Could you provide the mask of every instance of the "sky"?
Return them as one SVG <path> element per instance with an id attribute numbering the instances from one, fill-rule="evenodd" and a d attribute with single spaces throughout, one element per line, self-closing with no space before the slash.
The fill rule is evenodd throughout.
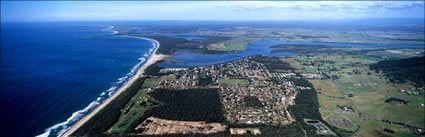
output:
<path id="1" fill-rule="evenodd" d="M 424 18 L 424 1 L 351 1 L 329 1 L 321 2 L 305 1 L 301 2 L 297 1 L 159 1 L 155 2 L 151 1 L 128 1 L 124 2 L 106 1 L 90 1 L 86 2 L 82 1 L 1 1 L 1 21 L 101 21 L 133 21 L 142 20 L 227 20 L 231 21 L 254 20 L 312 20 L 335 19 L 353 19 L 376 18 Z"/>

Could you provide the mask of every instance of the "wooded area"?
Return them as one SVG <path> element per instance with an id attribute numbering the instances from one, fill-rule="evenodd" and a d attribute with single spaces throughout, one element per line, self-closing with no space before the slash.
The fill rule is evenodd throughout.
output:
<path id="1" fill-rule="evenodd" d="M 98 136 L 102 134 L 108 130 L 111 126 L 117 122 L 121 113 L 120 111 L 130 100 L 137 92 L 140 87 L 141 87 L 143 83 L 145 78 L 139 78 L 128 88 L 119 95 L 118 97 L 113 100 L 106 106 L 97 113 L 90 119 L 72 134 L 72 136 L 81 136 L 85 135 L 94 136 Z"/>
<path id="2" fill-rule="evenodd" d="M 388 78 L 390 82 L 397 83 L 404 83 L 408 81 L 412 82 L 413 83 L 418 87 L 422 87 L 425 83 L 425 56 L 421 57 L 416 57 L 403 59 L 391 60 L 387 60 L 379 61 L 378 63 L 372 64 L 369 66 L 371 70 L 375 70 L 377 73 L 381 73 Z"/>

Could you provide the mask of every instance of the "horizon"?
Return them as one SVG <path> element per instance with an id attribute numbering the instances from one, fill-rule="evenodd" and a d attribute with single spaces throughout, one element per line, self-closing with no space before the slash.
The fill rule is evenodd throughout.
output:
<path id="1" fill-rule="evenodd" d="M 309 21 L 332 20 L 371 19 L 391 18 L 404 19 L 409 18 L 420 19 L 424 19 L 424 1 L 393 1 L 387 2 L 365 1 L 343 2 L 339 1 L 333 2 L 317 2 L 313 1 L 309 2 L 285 1 L 281 2 L 271 1 L 232 1 L 228 2 L 218 1 L 180 1 L 176 2 L 166 1 L 157 1 L 159 2 L 145 1 L 138 2 L 132 1 L 123 2 L 103 1 L 92 1 L 88 2 L 74 1 L 1 1 L 1 22 L 41 22 L 74 21 Z"/>

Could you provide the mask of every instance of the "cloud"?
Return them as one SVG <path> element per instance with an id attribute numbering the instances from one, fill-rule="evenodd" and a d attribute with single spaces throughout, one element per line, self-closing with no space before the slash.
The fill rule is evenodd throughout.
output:
<path id="1" fill-rule="evenodd" d="M 424 1 L 418 1 L 347 1 L 254 1 L 197 1 L 175 2 L 166 2 L 162 1 L 154 2 L 141 1 L 127 2 L 96 1 L 88 2 L 82 2 L 70 1 L 68 2 L 51 2 L 51 6 L 44 10 L 50 10 L 50 12 L 38 12 L 40 10 L 20 10 L 22 11 L 34 16 L 26 18 L 45 18 L 61 20 L 294 20 L 317 19 L 333 19 L 356 18 L 371 18 L 394 17 L 409 17 L 424 18 Z M 24 16 L 11 16 L 16 17 L 25 18 L 24 13 L 21 14 Z M 2 8 L 6 7 L 2 2 Z M 39 16 L 36 16 L 37 12 Z"/>

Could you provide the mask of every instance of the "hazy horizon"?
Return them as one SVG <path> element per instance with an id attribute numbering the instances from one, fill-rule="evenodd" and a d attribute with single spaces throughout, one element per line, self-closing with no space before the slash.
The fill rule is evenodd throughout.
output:
<path id="1" fill-rule="evenodd" d="M 148 1 L 115 2 L 111 1 L 92 1 L 88 2 L 76 1 L 1 1 L 1 18 L 2 22 L 61 21 L 168 21 L 252 21 L 302 21 L 364 19 L 396 18 L 401 19 L 407 18 L 424 19 L 424 1 L 391 1 L 387 2 L 379 1 L 357 1 L 351 2 L 345 1 L 326 2 L 307 1 L 309 2 L 286 1 L 281 2 L 273 1 L 232 1 L 228 2 L 220 1 L 160 1 L 156 2 Z"/>

